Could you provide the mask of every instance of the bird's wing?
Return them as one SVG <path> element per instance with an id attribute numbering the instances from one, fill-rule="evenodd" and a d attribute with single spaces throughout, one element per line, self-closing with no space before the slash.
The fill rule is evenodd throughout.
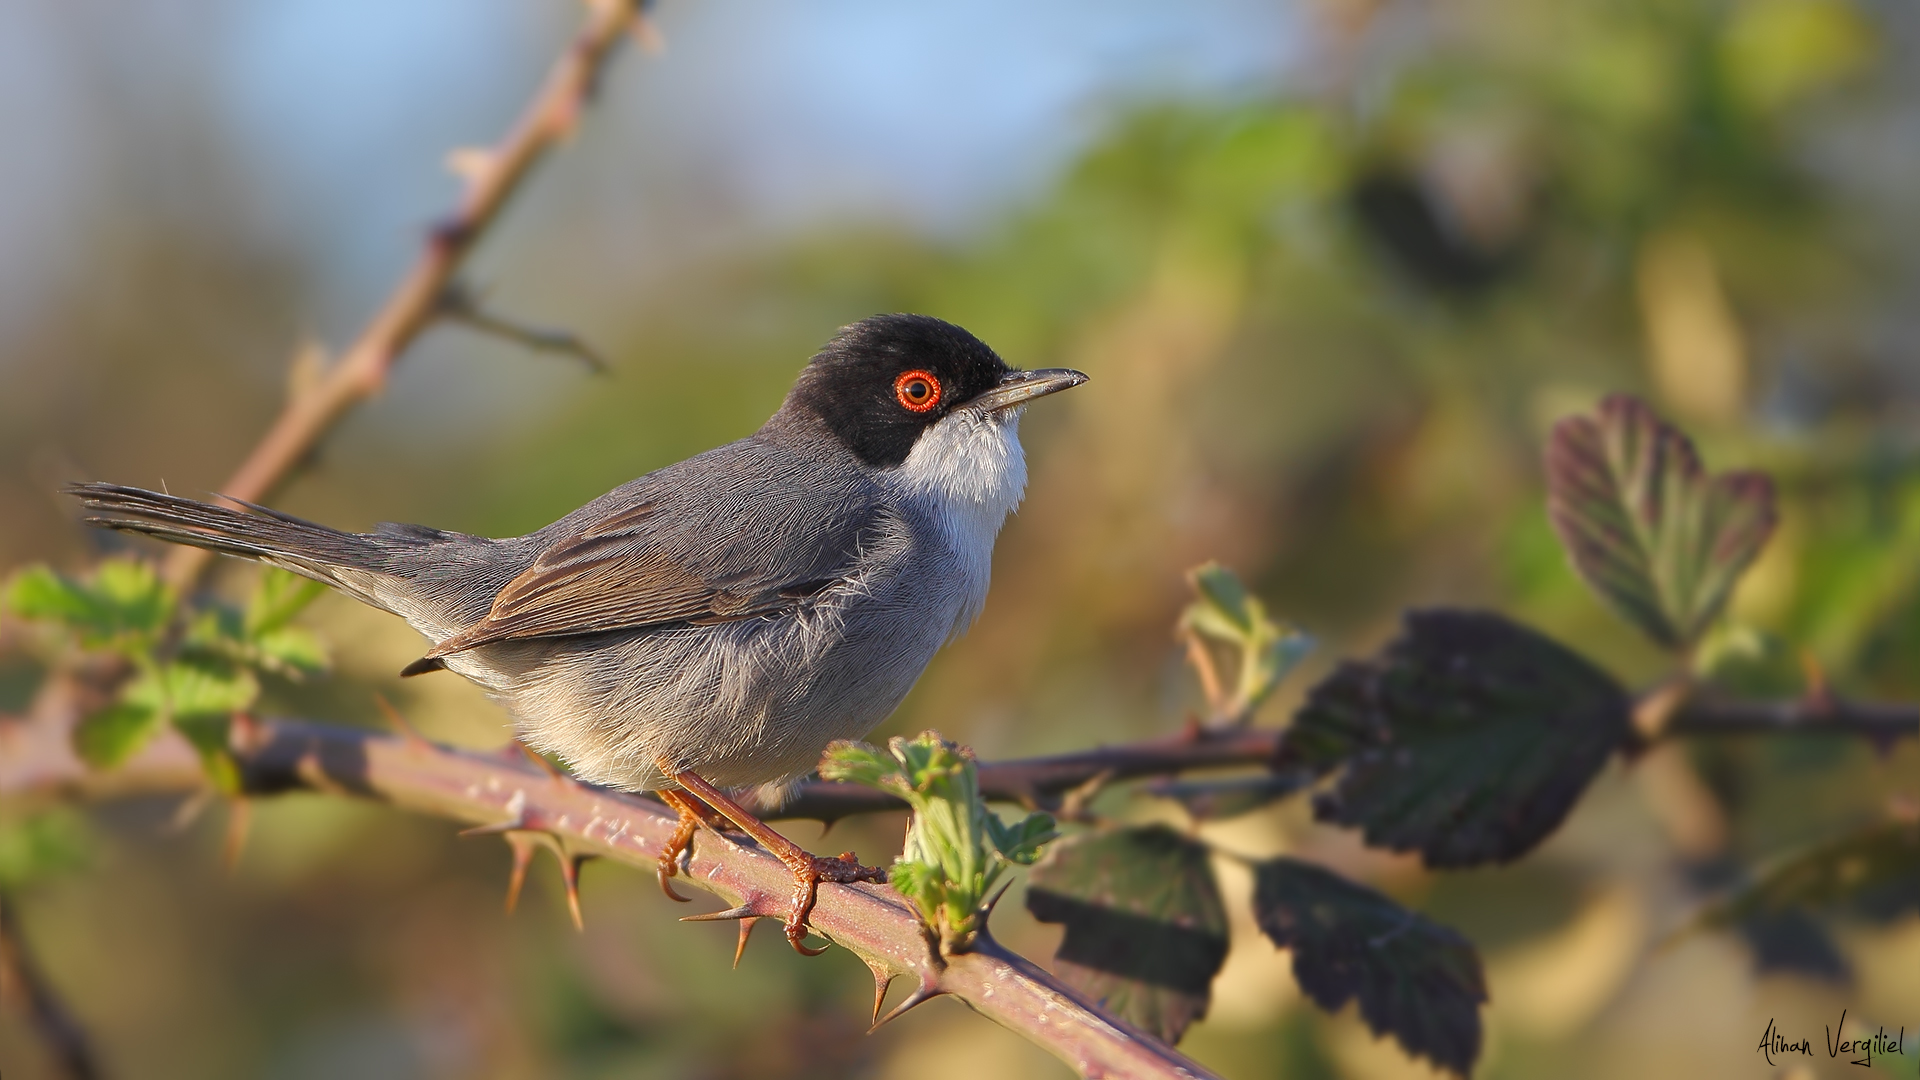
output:
<path id="1" fill-rule="evenodd" d="M 654 473 L 555 523 L 549 543 L 533 563 L 499 590 L 486 617 L 435 646 L 428 660 L 500 640 L 569 635 L 674 624 L 719 622 L 782 611 L 850 574 L 861 542 L 882 510 L 877 488 L 855 472 L 826 469 L 796 453 L 747 440 Z"/>

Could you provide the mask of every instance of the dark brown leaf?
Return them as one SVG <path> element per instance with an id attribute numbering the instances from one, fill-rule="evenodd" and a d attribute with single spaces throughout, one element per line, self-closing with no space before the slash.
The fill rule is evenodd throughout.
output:
<path id="1" fill-rule="evenodd" d="M 1256 866 L 1254 910 L 1257 923 L 1278 947 L 1293 950 L 1293 973 L 1302 990 L 1326 1011 L 1336 1012 L 1349 1000 L 1358 999 L 1361 1017 L 1377 1035 L 1392 1035 L 1407 1051 L 1465 1077 L 1480 1052 L 1482 1034 L 1479 1007 L 1488 1000 L 1480 961 L 1471 944 L 1457 932 L 1406 909 L 1385 896 L 1311 864 L 1283 857 Z"/>
<path id="2" fill-rule="evenodd" d="M 1228 945 L 1226 917 L 1204 846 L 1169 828 L 1155 825 L 1092 833 L 1056 842 L 1033 870 L 1027 900 L 1029 910 L 1039 921 L 1065 924 L 1066 934 L 1055 958 L 1059 975 L 1115 1014 L 1171 1043 L 1177 1041 L 1192 1021 L 1206 1014 L 1212 980 L 1224 961 Z"/>
<path id="3" fill-rule="evenodd" d="M 1281 744 L 1280 763 L 1324 772 L 1345 769 L 1334 788 L 1316 799 L 1317 817 L 1364 829 L 1367 843 L 1399 850 L 1419 850 L 1431 867 L 1457 867 L 1516 858 L 1551 834 L 1629 730 L 1630 699 L 1614 681 L 1568 648 L 1494 613 L 1451 610 L 1409 611 L 1404 632 L 1373 661 L 1345 663 L 1312 691 Z"/>

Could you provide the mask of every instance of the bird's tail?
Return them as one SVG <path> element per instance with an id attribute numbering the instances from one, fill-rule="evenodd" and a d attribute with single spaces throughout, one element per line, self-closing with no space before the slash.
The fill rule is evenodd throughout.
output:
<path id="1" fill-rule="evenodd" d="M 82 520 L 89 525 L 154 536 L 167 541 L 204 548 L 224 554 L 266 562 L 351 591 L 359 591 L 339 576 L 338 570 L 383 571 L 384 551 L 371 537 L 343 532 L 246 502 L 249 512 L 137 488 L 101 483 L 70 484 L 63 491 L 80 499 L 89 515 Z"/>

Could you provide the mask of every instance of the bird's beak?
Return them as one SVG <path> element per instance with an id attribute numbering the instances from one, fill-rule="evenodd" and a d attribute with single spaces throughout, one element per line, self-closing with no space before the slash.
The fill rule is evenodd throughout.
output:
<path id="1" fill-rule="evenodd" d="M 1088 376 L 1076 370 L 1068 369 L 1040 369 L 1028 371 L 1013 371 L 1004 376 L 995 387 L 976 396 L 967 402 L 965 407 L 986 413 L 1014 408 L 1036 398 L 1074 387 L 1088 381 Z"/>

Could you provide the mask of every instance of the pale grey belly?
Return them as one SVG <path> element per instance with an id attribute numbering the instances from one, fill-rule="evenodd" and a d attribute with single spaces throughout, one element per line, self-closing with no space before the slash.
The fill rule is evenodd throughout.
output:
<path id="1" fill-rule="evenodd" d="M 815 768 L 824 745 L 836 739 L 863 737 L 895 709 L 953 629 L 975 583 L 959 580 L 951 564 L 900 574 L 872 592 L 846 596 L 800 613 L 714 625 L 497 644 L 448 658 L 450 667 L 493 691 L 515 716 L 522 735 L 533 747 L 560 756 L 582 779 L 630 790 L 659 787 L 658 756 L 726 788 L 773 783 Z M 934 591 L 907 605 L 895 589 L 903 579 Z"/>

